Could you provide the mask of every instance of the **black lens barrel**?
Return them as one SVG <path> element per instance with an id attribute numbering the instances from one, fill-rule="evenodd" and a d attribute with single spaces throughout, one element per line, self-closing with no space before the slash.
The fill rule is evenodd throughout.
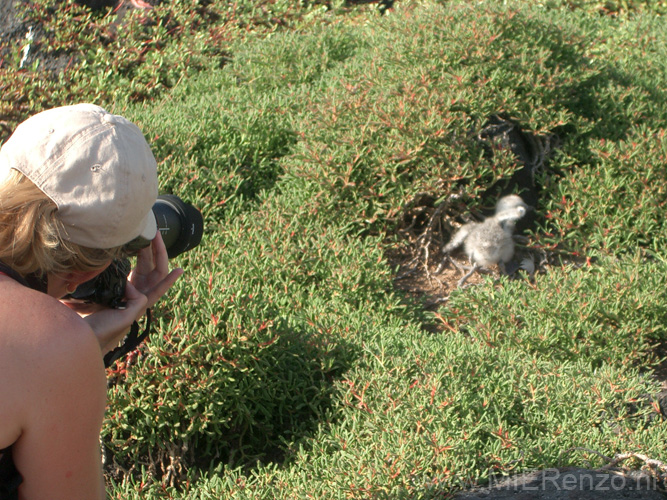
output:
<path id="1" fill-rule="evenodd" d="M 190 249 L 200 244 L 203 233 L 203 217 L 200 211 L 190 204 L 184 202 L 175 195 L 159 195 L 152 209 L 156 219 L 157 225 L 167 249 L 168 257 L 173 258 Z"/>

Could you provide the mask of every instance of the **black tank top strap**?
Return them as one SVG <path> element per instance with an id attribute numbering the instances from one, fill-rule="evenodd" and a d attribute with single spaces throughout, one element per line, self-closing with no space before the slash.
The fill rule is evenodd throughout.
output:
<path id="1" fill-rule="evenodd" d="M 12 458 L 12 453 L 11 448 L 0 450 L 0 500 L 18 500 L 18 488 L 22 481 L 22 477 L 16 468 Z"/>
<path id="2" fill-rule="evenodd" d="M 46 293 L 47 289 L 47 285 L 46 280 L 35 275 L 30 275 L 26 277 L 22 276 L 8 265 L 0 261 L 0 273 L 4 274 L 25 286 L 41 292 Z"/>
<path id="3" fill-rule="evenodd" d="M 31 287 L 28 283 L 25 278 L 24 278 L 18 273 L 13 269 L 4 263 L 0 261 L 0 273 L 4 274 L 10 277 L 16 281 L 27 287 Z"/>

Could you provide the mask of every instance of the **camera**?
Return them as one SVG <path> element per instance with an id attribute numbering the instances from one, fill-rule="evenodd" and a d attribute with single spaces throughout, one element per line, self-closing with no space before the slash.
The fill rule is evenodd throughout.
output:
<path id="1" fill-rule="evenodd" d="M 160 195 L 153 206 L 152 210 L 170 259 L 175 257 L 199 245 L 203 234 L 203 218 L 201 212 L 193 206 L 183 201 L 175 195 Z M 131 269 L 131 265 L 129 259 L 114 259 L 107 269 L 95 278 L 79 285 L 74 292 L 66 296 L 65 300 L 76 300 L 94 303 L 117 309 L 124 308 L 125 287 L 128 275 Z M 131 253 L 149 246 L 151 242 L 142 238 L 138 238 L 127 244 L 126 249 Z"/>

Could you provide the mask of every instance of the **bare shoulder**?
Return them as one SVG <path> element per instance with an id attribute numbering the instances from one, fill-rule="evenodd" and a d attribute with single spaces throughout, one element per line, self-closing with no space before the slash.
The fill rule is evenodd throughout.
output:
<path id="1" fill-rule="evenodd" d="M 22 355 L 29 356 L 35 361 L 47 362 L 50 357 L 56 362 L 63 361 L 70 357 L 78 357 L 72 351 L 73 346 L 79 354 L 93 354 L 96 350 L 99 354 L 99 347 L 91 329 L 77 314 L 52 297 L 13 283 L 3 282 L 0 288 L 0 317 L 2 321 L 0 328 L 0 341 L 5 347 L 20 350 Z"/>
<path id="2" fill-rule="evenodd" d="M 14 410 L 12 414 L 24 413 L 40 405 L 40 401 L 31 401 L 27 394 L 42 394 L 52 388 L 71 387 L 75 381 L 80 389 L 90 384 L 97 390 L 104 387 L 104 369 L 99 345 L 91 329 L 80 317 L 57 300 L 44 294 L 26 288 L 17 283 L 3 280 L 0 284 L 0 378 L 9 383 L 0 386 L 0 399 Z"/>

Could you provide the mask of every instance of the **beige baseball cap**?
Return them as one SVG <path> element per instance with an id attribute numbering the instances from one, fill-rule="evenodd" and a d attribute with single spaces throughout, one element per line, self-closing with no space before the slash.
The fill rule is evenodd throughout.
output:
<path id="1" fill-rule="evenodd" d="M 109 113 L 102 108 L 91 104 L 79 104 L 51 109 L 37 114 L 20 124 L 0 150 L 0 180 L 13 168 L 26 176 L 56 204 L 67 233 L 66 240 L 90 248 L 112 248 L 123 245 L 140 236 L 148 240 L 154 239 L 157 231 L 156 221 L 151 209 L 158 196 L 157 163 L 140 129 L 125 118 Z"/>

